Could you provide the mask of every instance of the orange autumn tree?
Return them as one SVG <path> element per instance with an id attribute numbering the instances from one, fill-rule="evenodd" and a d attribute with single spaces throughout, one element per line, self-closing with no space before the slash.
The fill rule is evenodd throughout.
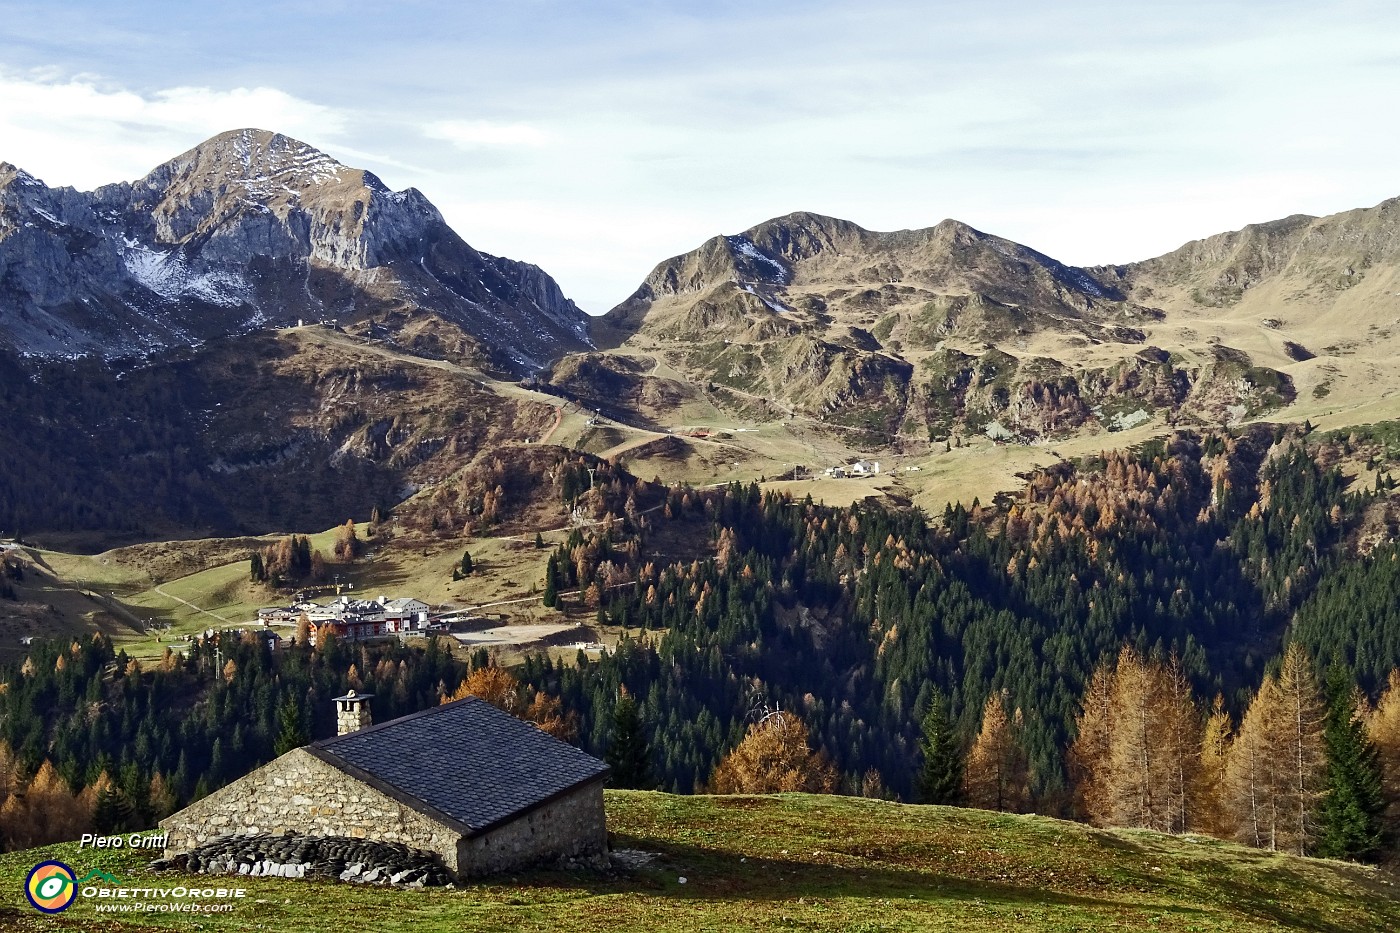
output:
<path id="1" fill-rule="evenodd" d="M 1234 738 L 1232 718 L 1225 708 L 1223 696 L 1217 694 L 1204 725 L 1198 777 L 1198 808 L 1196 824 L 1202 832 L 1223 838 L 1231 836 L 1234 824 L 1226 808 L 1226 776 Z"/>
<path id="2" fill-rule="evenodd" d="M 577 736 L 577 720 L 573 713 L 564 713 L 561 700 L 542 691 L 523 686 L 510 672 L 493 662 L 472 671 L 451 695 L 444 696 L 441 702 L 445 704 L 469 697 L 475 697 L 535 725 L 548 734 L 565 741 L 571 741 Z"/>
<path id="3" fill-rule="evenodd" d="M 1400 829 L 1400 670 L 1392 670 L 1388 678 L 1387 685 L 1367 723 L 1369 737 L 1378 750 L 1382 772 L 1383 794 L 1388 803 L 1385 819 L 1393 835 Z"/>
<path id="4" fill-rule="evenodd" d="M 1185 832 L 1193 825 L 1199 794 L 1202 741 L 1200 717 L 1185 674 L 1175 656 L 1165 662 L 1144 657 L 1130 646 L 1123 647 L 1112 670 L 1105 663 L 1098 668 L 1090 681 L 1077 724 L 1077 736 L 1070 750 L 1070 769 L 1075 785 L 1079 813 L 1095 825 L 1130 826 L 1168 832 Z"/>
<path id="5" fill-rule="evenodd" d="M 89 828 L 91 813 L 82 806 L 49 760 L 45 759 L 37 772 L 21 793 L 17 781 L 9 796 L 0 805 L 0 840 L 8 849 L 19 849 L 76 839 Z"/>
<path id="6" fill-rule="evenodd" d="M 1246 713 L 1230 751 L 1225 774 L 1224 802 L 1238 840 L 1257 847 L 1307 855 L 1320 830 L 1317 811 L 1325 791 L 1326 763 L 1324 739 L 1325 702 L 1309 656 L 1297 643 L 1290 644 L 1278 673 L 1267 676 Z"/>
<path id="7" fill-rule="evenodd" d="M 794 791 L 833 793 L 837 785 L 837 773 L 834 765 L 824 752 L 810 749 L 807 726 L 794 714 L 778 711 L 768 714 L 750 726 L 745 739 L 717 765 L 710 779 L 709 792 L 717 794 L 760 794 Z"/>
<path id="8" fill-rule="evenodd" d="M 1187 795 L 1194 790 L 1201 744 L 1199 716 L 1179 664 L 1155 662 L 1140 656 L 1129 647 L 1120 654 L 1115 687 L 1115 734 L 1110 756 L 1112 825 L 1153 829 L 1164 832 L 1186 832 L 1193 807 Z"/>
<path id="9" fill-rule="evenodd" d="M 1023 714 L 1018 707 L 1009 716 L 1006 707 L 1008 693 L 1004 690 L 991 694 L 985 703 L 979 733 L 967 757 L 964 773 L 964 798 L 968 807 L 1001 811 L 1018 812 L 1028 808 L 1030 801 L 1027 755 L 1022 744 Z"/>
<path id="10" fill-rule="evenodd" d="M 487 666 L 476 668 L 461 683 L 454 693 L 443 699 L 443 703 L 453 702 L 471 696 L 481 699 L 500 709 L 514 714 L 519 704 L 519 684 L 515 677 L 503 668 L 492 663 Z"/>
<path id="11" fill-rule="evenodd" d="M 1073 788 L 1077 816 L 1096 825 L 1105 825 L 1111 808 L 1109 780 L 1106 764 L 1111 758 L 1114 734 L 1114 711 L 1113 702 L 1115 671 L 1106 661 L 1096 668 L 1086 688 L 1077 725 L 1076 736 L 1068 752 L 1068 768 Z"/>

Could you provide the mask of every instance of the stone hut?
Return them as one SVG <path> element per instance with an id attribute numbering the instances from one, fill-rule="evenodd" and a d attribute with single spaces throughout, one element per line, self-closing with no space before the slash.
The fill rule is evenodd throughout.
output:
<path id="1" fill-rule="evenodd" d="M 167 854 L 184 853 L 220 836 L 232 834 L 289 833 L 311 837 L 341 836 L 395 843 L 439 855 L 448 869 L 462 879 L 565 858 L 590 859 L 606 852 L 606 832 L 602 789 L 609 772 L 608 765 L 479 699 L 471 697 L 367 728 L 369 696 L 352 693 L 335 699 L 340 735 L 291 751 L 159 823 L 168 833 Z"/>

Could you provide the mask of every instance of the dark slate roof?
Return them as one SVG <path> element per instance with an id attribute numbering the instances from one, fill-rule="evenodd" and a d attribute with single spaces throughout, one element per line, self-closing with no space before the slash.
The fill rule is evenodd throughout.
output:
<path id="1" fill-rule="evenodd" d="M 589 783 L 603 779 L 609 772 L 607 764 L 475 697 L 468 698 L 310 745 L 311 754 L 427 815 L 457 825 L 466 835 L 477 835 Z"/>

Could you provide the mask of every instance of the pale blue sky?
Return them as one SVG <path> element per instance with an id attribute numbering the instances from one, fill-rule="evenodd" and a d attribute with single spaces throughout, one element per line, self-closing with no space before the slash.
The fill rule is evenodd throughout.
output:
<path id="1" fill-rule="evenodd" d="M 599 313 L 627 296 L 655 263 L 719 233 L 732 233 L 794 209 L 834 214 L 875 229 L 928 226 L 951 216 L 1077 264 L 1123 262 L 1159 254 L 1197 237 L 1296 212 L 1329 213 L 1400 195 L 1395 101 L 1400 87 L 1400 4 L 1392 2 L 1045 2 L 697 3 L 518 0 L 509 3 L 209 2 L 0 2 L 0 155 L 50 182 L 85 187 L 134 176 L 220 130 L 253 125 L 294 135 L 353 165 L 371 168 L 393 187 L 420 187 L 468 241 L 482 249 L 541 264 L 585 309 Z"/>

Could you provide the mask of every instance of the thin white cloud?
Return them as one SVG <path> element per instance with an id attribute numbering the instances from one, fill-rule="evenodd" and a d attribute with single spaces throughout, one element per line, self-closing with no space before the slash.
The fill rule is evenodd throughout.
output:
<path id="1" fill-rule="evenodd" d="M 145 94 L 106 85 L 98 78 L 86 75 L 63 78 L 50 72 L 19 75 L 0 71 L 0 158 L 31 170 L 50 184 L 89 188 L 112 181 L 139 177 L 157 164 L 211 136 L 228 129 L 253 126 L 286 133 L 313 143 L 342 136 L 350 115 L 267 87 L 216 89 L 204 87 L 173 87 Z"/>
<path id="2" fill-rule="evenodd" d="M 423 131 L 428 138 L 446 141 L 464 150 L 473 150 L 485 148 L 537 148 L 546 145 L 550 139 L 550 135 L 537 127 L 521 123 L 501 123 L 479 120 L 439 120 L 428 124 Z"/>

